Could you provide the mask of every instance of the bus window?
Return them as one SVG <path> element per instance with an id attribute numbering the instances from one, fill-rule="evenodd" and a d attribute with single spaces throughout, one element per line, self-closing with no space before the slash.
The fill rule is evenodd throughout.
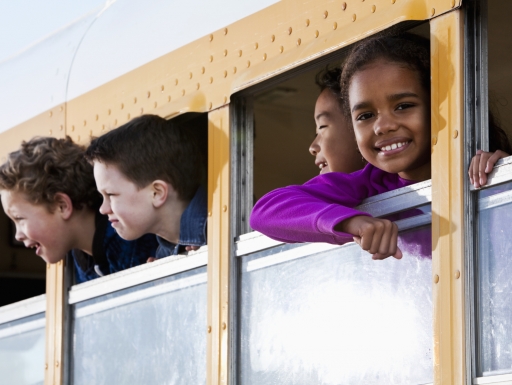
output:
<path id="1" fill-rule="evenodd" d="M 341 51 L 325 60 L 252 89 L 240 93 L 234 100 L 235 107 L 234 124 L 237 144 L 242 144 L 243 150 L 235 147 L 235 175 L 236 181 L 234 218 L 236 225 L 235 263 L 237 275 L 235 323 L 238 329 L 233 344 L 237 384 L 272 383 L 277 377 L 281 383 L 400 383 L 423 384 L 433 381 L 432 315 L 432 293 L 431 184 L 429 180 L 366 199 L 358 208 L 363 211 L 395 221 L 399 227 L 399 244 L 404 254 L 401 260 L 390 258 L 377 263 L 355 243 L 351 242 L 341 246 L 322 243 L 290 244 L 273 240 L 250 230 L 245 220 L 253 203 L 270 190 L 290 184 L 301 184 L 319 174 L 320 170 L 309 150 L 315 135 L 314 109 L 320 91 L 315 82 L 315 75 L 327 67 L 340 66 L 346 51 Z M 423 24 L 413 31 L 424 36 L 429 34 L 428 24 Z"/>
<path id="2" fill-rule="evenodd" d="M 512 313 L 512 287 L 510 277 L 512 273 L 512 247 L 508 227 L 512 218 L 512 162 L 509 156 L 499 162 L 483 189 L 472 193 L 476 202 L 477 234 L 475 268 L 477 302 L 475 320 L 477 335 L 477 348 L 475 352 L 477 377 L 498 376 L 511 373 L 512 352 L 508 348 L 512 342 L 512 327 L 510 320 Z M 512 42 L 507 38 L 512 32 L 509 15 L 512 10 L 512 3 L 492 1 L 475 3 L 477 18 L 475 22 L 475 30 L 480 30 L 482 50 L 476 60 L 480 60 L 482 69 L 488 68 L 488 72 L 480 74 L 481 81 L 480 92 L 475 95 L 481 99 L 480 116 L 485 117 L 487 111 L 490 117 L 486 126 L 487 119 L 481 118 L 480 126 L 476 126 L 475 145 L 476 149 L 492 150 L 497 148 L 509 152 L 505 147 L 512 137 L 512 79 L 510 72 Z M 501 128 L 508 138 L 498 136 L 496 127 Z M 488 111 L 484 110 L 488 104 Z"/>

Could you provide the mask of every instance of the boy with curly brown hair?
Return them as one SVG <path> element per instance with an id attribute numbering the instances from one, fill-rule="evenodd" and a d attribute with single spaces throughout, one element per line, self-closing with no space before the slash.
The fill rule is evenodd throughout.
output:
<path id="1" fill-rule="evenodd" d="M 110 224 L 107 217 L 98 212 L 102 199 L 96 188 L 92 167 L 84 158 L 85 148 L 73 142 L 70 138 L 60 139 L 49 137 L 37 137 L 23 143 L 18 150 L 9 154 L 6 162 L 0 166 L 0 192 L 3 209 L 16 225 L 16 239 L 24 243 L 26 247 L 35 249 L 37 255 L 48 263 L 57 263 L 69 253 L 75 263 L 76 279 L 77 283 L 86 281 L 144 263 L 150 257 L 155 255 L 157 243 L 154 235 L 145 235 L 133 241 L 127 241 L 119 237 Z"/>

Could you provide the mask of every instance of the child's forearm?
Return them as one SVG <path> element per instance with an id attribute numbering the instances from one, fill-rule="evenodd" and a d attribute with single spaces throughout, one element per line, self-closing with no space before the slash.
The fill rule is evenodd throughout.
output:
<path id="1" fill-rule="evenodd" d="M 325 242 L 333 244 L 342 244 L 353 240 L 353 235 L 334 230 L 336 225 L 353 216 L 368 215 L 348 207 L 327 201 L 311 195 L 306 186 L 290 186 L 270 192 L 257 202 L 252 212 L 250 222 L 252 228 L 274 239 L 290 243 L 299 242 Z"/>

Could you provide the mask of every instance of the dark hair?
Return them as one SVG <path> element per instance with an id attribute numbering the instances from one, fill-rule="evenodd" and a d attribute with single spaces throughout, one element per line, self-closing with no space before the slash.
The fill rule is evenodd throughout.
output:
<path id="1" fill-rule="evenodd" d="M 5 163 L 0 166 L 0 189 L 22 192 L 28 200 L 35 204 L 46 204 L 50 210 L 55 201 L 56 193 L 63 193 L 69 196 L 75 209 L 82 209 L 84 206 L 95 211 L 101 204 L 101 196 L 97 191 L 92 166 L 84 159 L 85 147 L 76 144 L 68 137 L 61 139 L 50 137 L 35 137 L 28 141 L 23 141 L 19 150 L 10 153 Z"/>
<path id="2" fill-rule="evenodd" d="M 500 127 L 497 119 L 494 114 L 489 111 L 489 151 L 494 152 L 498 150 L 502 150 L 512 156 L 512 148 L 510 144 L 509 140 L 504 130 Z"/>
<path id="3" fill-rule="evenodd" d="M 430 43 L 428 39 L 411 33 L 401 33 L 393 35 L 378 35 L 364 40 L 354 47 L 345 62 L 343 68 L 341 77 L 342 101 L 345 111 L 350 111 L 348 96 L 349 87 L 352 79 L 356 72 L 360 71 L 374 62 L 383 59 L 392 62 L 405 65 L 412 70 L 417 71 L 422 85 L 427 92 L 430 93 Z"/>
<path id="4" fill-rule="evenodd" d="M 155 180 L 159 179 L 171 184 L 178 193 L 179 197 L 184 200 L 191 200 L 200 184 L 201 174 L 201 154 L 195 141 L 186 128 L 182 127 L 155 115 L 143 115 L 134 119 L 120 127 L 92 140 L 86 152 L 86 156 L 89 161 L 97 161 L 115 165 L 127 178 L 141 188 L 146 186 Z"/>
<path id="5" fill-rule="evenodd" d="M 319 87 L 322 93 L 325 89 L 329 89 L 339 100 L 341 97 L 341 77 L 342 71 L 340 66 L 331 68 L 327 67 L 318 73 L 315 78 L 315 82 Z"/>

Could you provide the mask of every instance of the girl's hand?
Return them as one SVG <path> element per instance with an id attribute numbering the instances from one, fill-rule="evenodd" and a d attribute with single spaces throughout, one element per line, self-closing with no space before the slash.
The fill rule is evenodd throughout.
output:
<path id="1" fill-rule="evenodd" d="M 485 152 L 481 150 L 477 150 L 476 154 L 473 158 L 470 165 L 468 173 L 469 174 L 470 182 L 476 188 L 483 186 L 487 183 L 487 176 L 492 170 L 495 164 L 499 160 L 510 155 L 498 149 L 496 152 Z"/>
<path id="2" fill-rule="evenodd" d="M 356 216 L 346 220 L 336 225 L 335 230 L 340 231 L 354 235 L 354 241 L 360 245 L 362 249 L 369 252 L 374 260 L 380 260 L 392 256 L 397 259 L 402 259 L 402 251 L 397 247 L 398 229 L 396 224 L 388 220 L 364 216 Z"/>

